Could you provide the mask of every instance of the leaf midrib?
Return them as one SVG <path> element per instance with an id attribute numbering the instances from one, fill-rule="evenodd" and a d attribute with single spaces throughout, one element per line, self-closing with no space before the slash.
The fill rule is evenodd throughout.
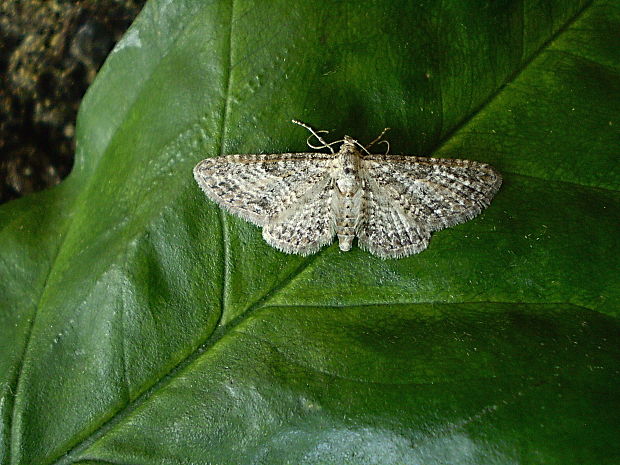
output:
<path id="1" fill-rule="evenodd" d="M 430 153 L 434 154 L 441 150 L 451 139 L 457 133 L 469 123 L 494 101 L 504 90 L 510 84 L 516 80 L 545 50 L 549 48 L 552 43 L 582 17 L 585 12 L 592 6 L 595 0 L 592 0 L 588 2 L 570 18 L 554 33 L 545 41 L 527 58 L 522 62 L 520 67 L 513 72 L 509 77 L 476 108 L 446 133 L 435 149 Z M 522 44 L 524 39 L 524 34 L 522 29 Z M 522 10 L 523 20 L 525 12 Z M 525 21 L 521 22 L 524 26 Z M 524 50 L 523 44 L 522 51 Z"/>

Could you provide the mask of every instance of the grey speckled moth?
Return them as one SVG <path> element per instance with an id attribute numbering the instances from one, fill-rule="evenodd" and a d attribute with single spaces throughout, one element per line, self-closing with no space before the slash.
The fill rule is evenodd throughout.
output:
<path id="1" fill-rule="evenodd" d="M 229 155 L 202 160 L 194 169 L 195 180 L 207 196 L 230 212 L 261 227 L 265 241 L 282 252 L 306 255 L 314 253 L 337 237 L 341 251 L 349 251 L 356 236 L 360 247 L 382 258 L 399 258 L 420 252 L 428 246 L 431 232 L 464 222 L 474 217 L 490 204 L 502 181 L 500 174 L 488 164 L 466 160 L 371 154 L 368 150 L 383 134 L 365 147 L 347 135 L 342 140 L 326 144 L 319 134 L 307 125 L 293 120 L 307 129 L 322 143 L 314 149 L 328 148 L 331 153 L 296 153 Z M 341 142 L 338 153 L 331 147 Z"/>

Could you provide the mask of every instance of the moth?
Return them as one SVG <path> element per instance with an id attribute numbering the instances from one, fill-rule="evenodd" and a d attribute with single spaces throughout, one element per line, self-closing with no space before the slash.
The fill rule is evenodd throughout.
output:
<path id="1" fill-rule="evenodd" d="M 501 175 L 488 164 L 467 160 L 372 154 L 368 150 L 379 141 L 387 130 L 366 146 L 348 136 L 331 143 L 325 142 L 320 134 L 328 131 L 316 131 L 307 124 L 292 120 L 312 133 L 307 142 L 312 149 L 328 149 L 330 153 L 238 154 L 204 159 L 193 170 L 195 180 L 209 198 L 231 213 L 262 227 L 263 238 L 268 244 L 286 253 L 305 255 L 314 253 L 338 237 L 340 251 L 350 251 L 356 236 L 359 247 L 381 258 L 399 258 L 420 252 L 428 246 L 432 232 L 469 220 L 486 208 L 501 185 Z M 310 144 L 310 137 L 315 137 L 321 145 Z M 337 153 L 331 146 L 341 144 Z"/>

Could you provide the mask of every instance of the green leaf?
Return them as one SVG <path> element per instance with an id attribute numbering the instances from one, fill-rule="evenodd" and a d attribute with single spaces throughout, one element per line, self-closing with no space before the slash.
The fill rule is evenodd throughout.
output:
<path id="1" fill-rule="evenodd" d="M 427 2 L 360 1 L 356 2 L 152 0 L 112 54 L 84 100 L 79 117 L 76 164 L 72 174 L 60 187 L 2 206 L 0 216 L 0 463 L 5 464 L 289 464 L 619 464 L 620 398 L 619 249 L 620 4 L 614 0 Z M 426 252 L 400 260 L 381 260 L 357 249 L 343 254 L 333 245 L 308 258 L 284 255 L 264 244 L 258 228 L 220 211 L 200 193 L 190 171 L 201 158 L 229 153 L 305 151 L 305 131 L 288 123 L 292 117 L 366 142 L 387 125 L 393 153 L 432 154 L 491 162 L 506 180 L 489 209 L 473 221 L 436 233 Z"/>

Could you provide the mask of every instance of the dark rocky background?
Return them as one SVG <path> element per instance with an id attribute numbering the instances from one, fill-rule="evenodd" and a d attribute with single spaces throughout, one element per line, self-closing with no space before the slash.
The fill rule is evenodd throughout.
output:
<path id="1" fill-rule="evenodd" d="M 142 8 L 146 0 L 0 0 L 0 203 L 58 184 L 70 171 L 73 163 L 75 126 L 75 120 L 80 101 L 106 56 Z"/>

